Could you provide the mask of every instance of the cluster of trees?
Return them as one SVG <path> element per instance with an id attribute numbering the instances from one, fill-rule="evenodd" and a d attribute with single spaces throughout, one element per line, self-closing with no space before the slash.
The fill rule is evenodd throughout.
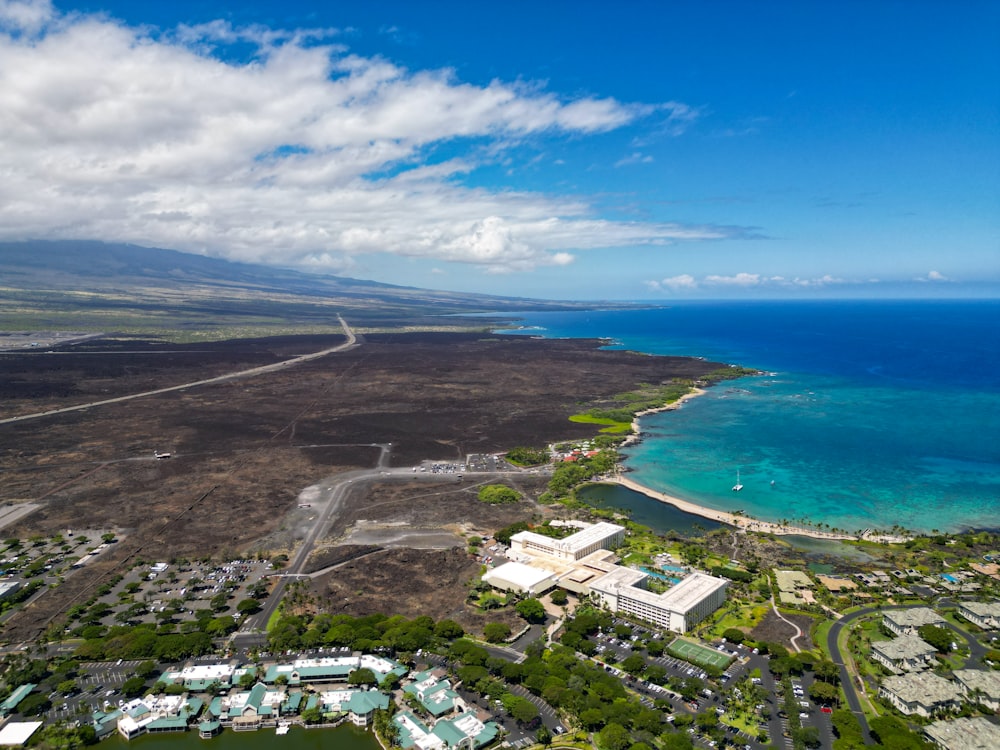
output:
<path id="1" fill-rule="evenodd" d="M 271 651 L 280 651 L 327 646 L 347 647 L 356 650 L 371 652 L 385 651 L 410 653 L 444 644 L 464 634 L 464 629 L 450 618 L 436 622 L 426 615 L 409 620 L 401 616 L 389 617 L 381 613 L 360 617 L 325 614 L 313 615 L 282 615 L 272 628 L 268 637 Z"/>
<path id="2" fill-rule="evenodd" d="M 604 449 L 589 457 L 580 457 L 577 461 L 561 463 L 557 466 L 548 484 L 548 489 L 539 499 L 543 502 L 550 502 L 559 500 L 568 496 L 574 487 L 594 477 L 611 472 L 617 463 L 618 455 L 614 450 Z"/>
<path id="3" fill-rule="evenodd" d="M 117 659 L 140 659 L 151 658 L 160 661 L 176 661 L 213 652 L 213 631 L 206 626 L 212 621 L 210 611 L 208 618 L 191 624 L 197 627 L 204 621 L 206 628 L 184 633 L 162 632 L 153 624 L 126 625 L 107 628 L 101 626 L 76 649 L 75 655 L 77 659 L 95 661 Z M 233 622 L 230 617 L 225 627 L 233 627 Z M 227 631 L 221 629 L 220 635 Z"/>
<path id="4" fill-rule="evenodd" d="M 865 745 L 861 728 L 857 718 L 847 708 L 834 711 L 831 718 L 835 736 L 834 750 L 869 750 L 873 748 L 888 748 L 892 750 L 930 750 L 934 745 L 912 730 L 901 720 L 890 715 L 879 716 L 869 721 L 872 738 L 876 741 L 877 745 Z"/>
<path id="5" fill-rule="evenodd" d="M 727 578 L 734 581 L 745 583 L 749 583 L 753 581 L 754 577 L 753 573 L 748 571 L 739 569 L 729 566 L 713 566 L 710 572 L 714 576 Z"/>
<path id="6" fill-rule="evenodd" d="M 491 504 L 504 504 L 517 503 L 521 498 L 520 493 L 513 489 L 504 485 L 498 484 L 493 484 L 489 485 L 485 485 L 478 491 L 478 500 Z"/>
<path id="7" fill-rule="evenodd" d="M 506 460 L 513 464 L 520 466 L 535 466 L 547 463 L 549 459 L 549 455 L 546 449 L 518 446 L 508 451 L 506 455 Z"/>

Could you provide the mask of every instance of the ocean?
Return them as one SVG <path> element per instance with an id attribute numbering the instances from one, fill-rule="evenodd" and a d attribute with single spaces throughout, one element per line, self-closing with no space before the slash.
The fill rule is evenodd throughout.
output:
<path id="1" fill-rule="evenodd" d="M 768 374 L 720 384 L 677 410 L 642 418 L 643 441 L 623 452 L 632 477 L 644 485 L 712 508 L 743 512 L 763 520 L 805 523 L 849 531 L 902 528 L 922 532 L 1000 528 L 1000 300 L 892 301 L 682 302 L 652 309 L 522 314 L 518 334 L 551 337 L 599 337 L 613 340 L 612 347 L 654 354 L 688 355 L 756 368 Z M 650 500 L 643 518 L 655 517 L 657 502 Z M 738 471 L 744 489 L 733 493 Z"/>

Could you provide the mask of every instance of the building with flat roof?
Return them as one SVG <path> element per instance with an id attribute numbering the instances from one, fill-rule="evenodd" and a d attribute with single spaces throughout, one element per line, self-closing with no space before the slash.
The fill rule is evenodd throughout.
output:
<path id="1" fill-rule="evenodd" d="M 958 685 L 932 672 L 919 672 L 887 677 L 879 688 L 879 695 L 889 701 L 897 710 L 907 715 L 915 714 L 929 718 L 936 711 L 956 709 L 962 701 Z"/>
<path id="2" fill-rule="evenodd" d="M 1000 747 L 1000 727 L 983 717 L 961 718 L 952 720 L 936 721 L 924 728 L 925 735 L 940 748 L 944 750 L 995 750 Z"/>
<path id="3" fill-rule="evenodd" d="M 24 746 L 35 732 L 44 725 L 42 721 L 30 721 L 28 722 L 12 722 L 5 725 L 0 730 L 0 746 Z"/>
<path id="4" fill-rule="evenodd" d="M 643 572 L 623 567 L 617 566 L 614 570 L 589 584 L 591 595 L 612 612 L 628 614 L 666 629 L 679 633 L 685 633 L 695 624 L 716 610 L 725 602 L 728 580 L 701 573 L 693 573 L 663 593 L 655 593 L 647 589 L 649 576 Z"/>
<path id="5" fill-rule="evenodd" d="M 973 624 L 985 630 L 1000 629 L 1000 601 L 995 600 L 988 602 L 966 601 L 958 601 L 958 613 Z"/>
<path id="6" fill-rule="evenodd" d="M 624 542 L 625 528 L 608 522 L 600 522 L 589 526 L 563 539 L 556 539 L 533 532 L 523 531 L 511 536 L 510 552 L 513 557 L 532 556 L 545 556 L 563 560 L 576 561 L 595 551 L 603 549 L 612 549 L 619 546 Z"/>
<path id="7" fill-rule="evenodd" d="M 544 568 L 517 562 L 509 562 L 491 569 L 483 575 L 483 580 L 496 588 L 507 591 L 514 591 L 534 596 L 542 594 L 552 588 L 556 583 L 557 574 L 553 571 Z"/>
<path id="8" fill-rule="evenodd" d="M 883 615 L 883 623 L 888 630 L 896 635 L 912 635 L 917 633 L 918 628 L 927 625 L 941 626 L 945 624 L 945 619 L 928 607 L 913 607 L 915 608 L 885 611 Z"/>
<path id="9" fill-rule="evenodd" d="M 872 659 L 894 672 L 921 671 L 929 666 L 936 653 L 935 649 L 918 636 L 914 635 L 904 635 L 893 639 L 884 641 L 877 641 L 872 643 Z"/>

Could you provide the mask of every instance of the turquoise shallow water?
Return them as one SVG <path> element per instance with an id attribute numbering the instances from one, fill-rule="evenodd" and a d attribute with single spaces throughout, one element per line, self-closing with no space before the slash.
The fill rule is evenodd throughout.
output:
<path id="1" fill-rule="evenodd" d="M 979 302 L 703 303 L 640 311 L 527 314 L 523 319 L 533 335 L 613 338 L 619 347 L 660 354 L 683 354 L 756 367 L 773 373 L 722 384 L 676 411 L 648 416 L 642 420 L 644 440 L 626 452 L 626 463 L 637 482 L 719 510 L 742 510 L 761 519 L 818 523 L 846 530 L 901 527 L 921 531 L 1000 527 L 1000 349 L 995 343 L 1000 326 L 1000 302 Z M 744 490 L 732 493 L 738 469 Z M 653 500 L 645 514 L 659 513 Z"/>

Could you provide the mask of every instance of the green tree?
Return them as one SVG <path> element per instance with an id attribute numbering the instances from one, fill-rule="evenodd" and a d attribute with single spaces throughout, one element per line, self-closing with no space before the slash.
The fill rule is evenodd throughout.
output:
<path id="1" fill-rule="evenodd" d="M 258 600 L 252 598 L 248 599 L 244 599 L 237 604 L 237 611 L 242 614 L 247 615 L 251 615 L 260 611 L 261 605 Z"/>
<path id="2" fill-rule="evenodd" d="M 437 623 L 434 627 L 434 636 L 448 640 L 452 640 L 459 638 L 466 633 L 460 624 L 450 619 L 445 619 Z"/>
<path id="3" fill-rule="evenodd" d="M 516 696 L 517 700 L 511 702 L 509 710 L 512 717 L 521 725 L 527 725 L 533 722 L 540 716 L 537 707 L 532 703 L 526 699 Z"/>
<path id="4" fill-rule="evenodd" d="M 369 668 L 364 667 L 352 671 L 348 677 L 348 684 L 353 685 L 376 685 L 378 681 L 373 671 Z"/>
<path id="5" fill-rule="evenodd" d="M 128 698 L 134 698 L 139 696 L 145 690 L 145 680 L 141 677 L 136 676 L 126 680 L 121 689 L 123 695 Z"/>
<path id="6" fill-rule="evenodd" d="M 954 639 L 951 631 L 946 628 L 931 624 L 926 624 L 918 628 L 918 632 L 919 636 L 939 653 L 945 654 L 951 651 L 951 644 Z"/>
<path id="7" fill-rule="evenodd" d="M 632 742 L 631 737 L 625 728 L 619 724 L 615 723 L 608 723 L 600 732 L 597 738 L 597 742 L 598 746 L 607 750 L 627 750 Z"/>
<path id="8" fill-rule="evenodd" d="M 316 724 L 322 721 L 323 716 L 320 707 L 311 707 L 313 708 L 308 708 L 302 711 L 300 715 L 301 719 L 307 724 Z"/>
<path id="9" fill-rule="evenodd" d="M 565 590 L 558 588 L 553 590 L 549 597 L 552 603 L 558 606 L 565 606 L 568 602 L 568 595 Z"/>
<path id="10" fill-rule="evenodd" d="M 67 679 L 58 683 L 55 690 L 64 695 L 70 695 L 77 691 L 77 684 L 75 680 L 71 679 Z"/>
<path id="11" fill-rule="evenodd" d="M 723 637 L 728 641 L 734 643 L 739 644 L 743 642 L 746 636 L 743 632 L 736 628 L 727 628 L 723 633 Z"/>
<path id="12" fill-rule="evenodd" d="M 511 630 L 509 626 L 504 623 L 498 622 L 490 622 L 485 625 L 484 630 L 484 638 L 491 643 L 498 643 L 506 640 L 511 634 Z"/>
<path id="13" fill-rule="evenodd" d="M 529 622 L 534 623 L 544 622 L 546 616 L 543 604 L 536 598 L 526 598 L 516 604 L 515 609 L 519 615 Z"/>

